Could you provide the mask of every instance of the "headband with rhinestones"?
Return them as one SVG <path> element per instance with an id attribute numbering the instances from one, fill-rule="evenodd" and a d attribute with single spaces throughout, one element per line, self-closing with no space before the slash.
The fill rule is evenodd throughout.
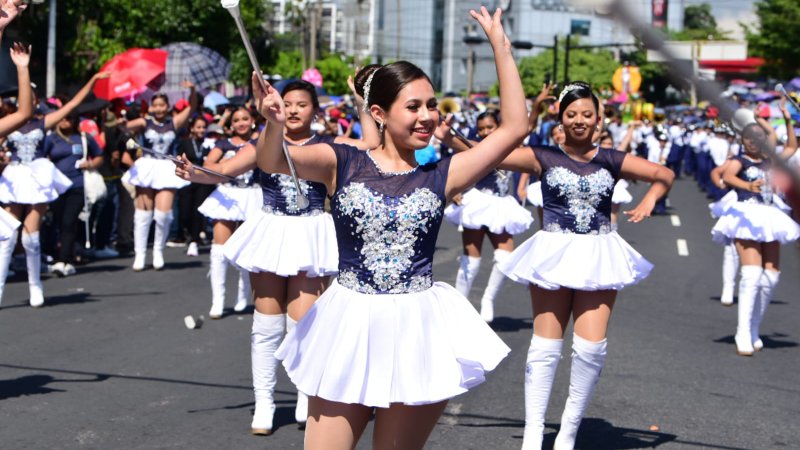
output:
<path id="1" fill-rule="evenodd" d="M 368 77 L 366 83 L 364 84 L 363 109 L 365 113 L 369 112 L 369 97 L 371 86 L 372 81 L 375 74 L 380 68 L 372 71 Z"/>
<path id="2" fill-rule="evenodd" d="M 558 103 L 560 104 L 565 96 L 570 92 L 574 90 L 580 89 L 585 87 L 585 86 L 578 84 L 570 84 L 565 87 L 561 92 L 558 98 Z"/>

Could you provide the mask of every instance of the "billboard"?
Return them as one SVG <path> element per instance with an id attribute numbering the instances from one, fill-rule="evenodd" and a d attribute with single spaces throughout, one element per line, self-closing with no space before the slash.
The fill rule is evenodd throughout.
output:
<path id="1" fill-rule="evenodd" d="M 651 23 L 653 27 L 660 28 L 666 28 L 667 24 L 668 0 L 651 0 L 652 19 Z"/>

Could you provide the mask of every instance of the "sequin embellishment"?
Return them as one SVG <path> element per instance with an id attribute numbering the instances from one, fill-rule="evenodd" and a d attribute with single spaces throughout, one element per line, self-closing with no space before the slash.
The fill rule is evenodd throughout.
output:
<path id="1" fill-rule="evenodd" d="M 591 229 L 591 222 L 597 213 L 597 209 L 604 195 L 610 196 L 615 183 L 614 178 L 608 170 L 601 169 L 589 175 L 581 176 L 563 167 L 557 167 L 548 171 L 545 180 L 548 185 L 557 188 L 559 192 L 558 196 L 566 197 L 569 207 L 569 211 L 574 217 L 576 232 L 581 233 L 590 233 Z"/>
<path id="2" fill-rule="evenodd" d="M 274 174 L 270 175 L 280 188 L 280 192 L 286 200 L 286 211 L 291 214 L 300 212 L 301 210 L 297 203 L 297 189 L 291 176 L 283 174 Z M 305 180 L 298 180 L 301 190 L 304 195 L 308 196 L 309 186 Z"/>
<path id="3" fill-rule="evenodd" d="M 150 128 L 144 133 L 144 137 L 149 143 L 151 147 L 156 153 L 164 155 L 167 154 L 170 147 L 176 137 L 175 132 L 170 130 L 164 133 L 160 133 L 154 129 Z"/>
<path id="4" fill-rule="evenodd" d="M 45 136 L 41 129 L 35 129 L 27 133 L 23 133 L 16 131 L 8 136 L 8 140 L 13 143 L 16 149 L 15 156 L 23 163 L 31 163 L 36 157 L 36 151 L 40 143 L 45 137 Z"/>
<path id="5" fill-rule="evenodd" d="M 392 294 L 418 292 L 428 288 L 433 284 L 430 275 L 421 275 L 409 277 L 404 274 L 412 267 L 416 244 L 420 234 L 427 233 L 429 228 L 442 213 L 442 200 L 428 188 L 418 188 L 411 193 L 400 197 L 387 197 L 372 191 L 362 183 L 351 183 L 343 188 L 337 197 L 338 209 L 343 215 L 353 218 L 352 233 L 363 244 L 360 251 L 367 274 L 368 280 L 359 279 L 355 272 L 342 271 L 339 276 L 339 282 L 345 287 L 364 293 L 387 293 Z"/>

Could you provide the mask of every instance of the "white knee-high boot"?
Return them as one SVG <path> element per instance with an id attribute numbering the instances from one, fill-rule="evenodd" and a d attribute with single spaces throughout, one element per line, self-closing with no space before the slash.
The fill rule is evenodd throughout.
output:
<path id="1" fill-rule="evenodd" d="M 557 367 L 560 360 L 563 343 L 563 339 L 549 339 L 533 335 L 527 354 L 524 391 L 525 395 L 525 426 L 522 450 L 541 450 L 543 436 L 545 416 Z"/>
<path id="2" fill-rule="evenodd" d="M 459 269 L 458 269 L 455 287 L 460 293 L 466 297 L 468 297 L 475 277 L 479 271 L 481 259 L 480 257 L 473 257 L 465 255 L 461 255 Z"/>
<path id="3" fill-rule="evenodd" d="M 144 269 L 150 228 L 153 218 L 154 213 L 151 211 L 136 209 L 134 215 L 134 249 L 135 255 L 134 262 L 132 267 L 134 271 L 140 271 Z"/>
<path id="4" fill-rule="evenodd" d="M 295 411 L 295 418 L 296 422 L 300 424 L 304 424 L 307 422 L 308 412 L 308 396 L 304 393 L 298 390 L 297 393 L 297 401 Z M 297 326 L 297 321 L 296 321 L 287 315 L 287 321 L 286 325 L 287 329 L 287 334 L 293 330 Z"/>
<path id="5" fill-rule="evenodd" d="M 739 270 L 739 257 L 734 244 L 725 245 L 723 253 L 722 276 L 723 285 L 720 300 L 722 305 L 729 306 L 733 304 L 736 281 L 736 275 Z"/>
<path id="6" fill-rule="evenodd" d="M 586 409 L 591 399 L 605 361 L 607 350 L 607 339 L 596 342 L 589 341 L 573 334 L 573 350 L 569 394 L 561 420 L 561 426 L 554 444 L 554 449 L 561 450 L 573 450 L 578 430 Z"/>
<path id="7" fill-rule="evenodd" d="M 32 233 L 22 232 L 22 244 L 26 254 L 26 258 L 30 296 L 30 305 L 34 307 L 39 307 L 44 304 L 43 289 L 41 278 L 41 258 L 40 235 L 38 231 Z"/>
<path id="8" fill-rule="evenodd" d="M 155 210 L 154 215 L 154 220 L 156 225 L 154 237 L 153 256 L 153 266 L 155 270 L 161 270 L 164 266 L 163 252 L 169 233 L 170 226 L 173 218 L 172 211 L 165 212 L 159 210 Z"/>
<path id="9" fill-rule="evenodd" d="M 494 318 L 494 301 L 506 276 L 498 269 L 498 265 L 507 260 L 511 253 L 505 250 L 499 249 L 494 251 L 494 262 L 488 282 L 481 301 L 481 308 L 480 313 L 483 319 L 488 323 L 492 322 Z"/>
<path id="10" fill-rule="evenodd" d="M 754 352 L 751 330 L 751 323 L 756 300 L 759 290 L 759 282 L 763 273 L 762 266 L 746 265 L 740 268 L 741 276 L 739 284 L 737 326 L 735 341 L 738 354 L 744 356 L 751 356 Z"/>
<path id="11" fill-rule="evenodd" d="M 8 274 L 10 262 L 17 242 L 18 234 L 18 230 L 14 230 L 8 240 L 0 242 L 0 303 L 2 299 L 4 288 Z"/>
<path id="12" fill-rule="evenodd" d="M 218 319 L 222 317 L 225 303 L 226 279 L 226 275 L 228 262 L 223 253 L 223 246 L 219 244 L 212 244 L 210 251 L 210 259 L 209 276 L 211 285 L 212 299 L 212 305 L 208 316 L 212 319 Z"/>
<path id="13" fill-rule="evenodd" d="M 250 281 L 249 272 L 243 269 L 239 269 L 239 275 L 237 297 L 237 301 L 234 307 L 234 311 L 239 312 L 244 311 L 247 307 L 252 294 L 252 289 Z"/>
<path id="14" fill-rule="evenodd" d="M 764 345 L 759 335 L 760 325 L 767 308 L 772 299 L 774 289 L 778 283 L 780 278 L 780 272 L 772 270 L 764 270 L 759 282 L 759 290 L 754 307 L 751 325 L 751 330 L 753 349 L 757 351 L 762 349 Z"/>
<path id="15" fill-rule="evenodd" d="M 251 338 L 251 357 L 252 373 L 255 402 L 255 410 L 251 426 L 252 434 L 263 435 L 271 434 L 272 430 L 275 407 L 273 395 L 277 379 L 277 370 L 280 362 L 274 356 L 283 338 L 286 326 L 286 318 L 285 314 L 267 315 L 254 311 Z"/>

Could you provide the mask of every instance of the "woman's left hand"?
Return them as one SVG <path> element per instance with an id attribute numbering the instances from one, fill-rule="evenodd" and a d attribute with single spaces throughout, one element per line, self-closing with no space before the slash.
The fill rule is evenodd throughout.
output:
<path id="1" fill-rule="evenodd" d="M 285 122 L 286 118 L 284 103 L 282 98 L 277 90 L 265 81 L 263 87 L 260 79 L 260 75 L 254 72 L 252 78 L 252 90 L 259 113 L 270 122 L 283 126 Z M 264 90 L 264 85 L 266 88 L 266 93 Z"/>
<path id="2" fill-rule="evenodd" d="M 501 19 L 502 15 L 501 9 L 497 8 L 493 15 L 489 13 L 485 6 L 481 6 L 480 11 L 470 10 L 471 16 L 479 22 L 493 48 L 503 48 L 509 52 L 511 48 L 511 43 L 504 31 Z"/>
<path id="3" fill-rule="evenodd" d="M 628 216 L 628 222 L 638 223 L 651 216 L 651 214 L 655 206 L 655 202 L 645 199 L 644 198 L 638 206 L 632 210 L 622 212 L 624 215 Z"/>

